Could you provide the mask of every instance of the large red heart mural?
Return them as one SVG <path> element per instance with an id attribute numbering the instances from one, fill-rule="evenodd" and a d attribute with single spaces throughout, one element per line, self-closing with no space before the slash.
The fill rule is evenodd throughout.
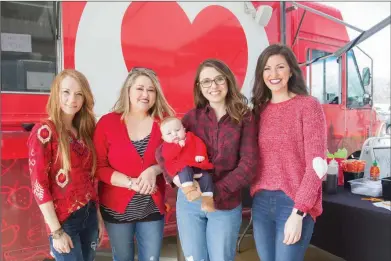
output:
<path id="1" fill-rule="evenodd" d="M 186 112 L 193 107 L 192 88 L 196 70 L 199 64 L 207 58 L 216 58 L 225 62 L 232 69 L 238 80 L 239 86 L 242 86 L 247 71 L 248 55 L 246 36 L 240 23 L 233 13 L 224 7 L 211 5 L 205 8 L 191 21 L 177 2 L 133 2 L 128 7 L 122 19 L 121 32 L 121 44 L 124 61 L 128 70 L 135 66 L 143 66 L 153 69 L 157 74 L 161 82 L 164 93 L 172 107 L 178 112 L 182 113 Z M 66 50 L 65 68 L 74 67 L 74 41 L 70 35 L 65 35 L 65 32 L 76 35 L 78 20 L 76 23 L 74 11 L 71 17 L 64 16 L 64 36 L 71 47 L 67 50 L 72 53 L 72 60 Z M 81 16 L 85 3 L 63 3 L 63 5 L 78 5 L 83 7 L 74 9 Z M 73 21 L 66 22 L 68 19 Z"/>
<path id="2" fill-rule="evenodd" d="M 192 107 L 192 87 L 197 67 L 204 60 L 208 58 L 216 58 L 226 62 L 236 75 L 240 87 L 244 80 L 247 64 L 247 46 L 245 34 L 238 20 L 230 11 L 220 6 L 209 6 L 200 12 L 192 23 L 178 4 L 174 2 L 161 3 L 157 2 L 136 2 L 131 4 L 124 15 L 121 32 L 122 48 L 126 65 L 129 71 L 133 66 L 147 66 L 156 71 L 163 87 L 165 94 L 168 98 L 171 105 L 178 111 L 185 112 Z"/>

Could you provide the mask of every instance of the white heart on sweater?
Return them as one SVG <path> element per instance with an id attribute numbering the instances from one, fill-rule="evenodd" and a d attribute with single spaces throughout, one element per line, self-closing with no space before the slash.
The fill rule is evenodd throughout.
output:
<path id="1" fill-rule="evenodd" d="M 322 157 L 317 157 L 315 158 L 314 158 L 312 163 L 313 169 L 314 169 L 316 173 L 320 180 L 321 179 L 322 179 L 327 172 L 327 168 L 328 166 L 327 161 L 321 158 Z"/>

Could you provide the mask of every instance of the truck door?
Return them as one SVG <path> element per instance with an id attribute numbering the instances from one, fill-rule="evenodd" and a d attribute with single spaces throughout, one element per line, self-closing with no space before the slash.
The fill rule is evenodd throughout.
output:
<path id="1" fill-rule="evenodd" d="M 328 150 L 333 153 L 342 146 L 344 134 L 344 125 L 345 119 L 341 82 L 342 61 L 338 60 L 334 57 L 330 57 L 330 58 L 313 63 L 306 68 L 306 81 L 311 95 L 317 98 L 323 106 L 326 117 L 327 127 Z M 305 61 L 310 61 L 316 58 L 332 53 L 336 48 L 331 46 L 316 44 L 308 42 Z"/>
<path id="2" fill-rule="evenodd" d="M 0 203 L 1 233 L 0 260 L 12 261 L 21 260 L 42 260 L 48 256 L 49 250 L 47 235 L 43 218 L 37 205 L 32 196 L 27 159 L 28 155 L 26 143 L 29 133 L 29 123 L 37 122 L 46 115 L 45 108 L 50 86 L 57 69 L 57 64 L 55 6 L 53 2 L 2 2 L 0 3 L 1 19 L 1 54 L 0 58 L 1 72 L 1 152 Z"/>
<path id="3" fill-rule="evenodd" d="M 350 153 L 361 150 L 362 145 L 366 139 L 374 134 L 374 130 L 372 130 L 372 121 L 376 121 L 376 116 L 372 115 L 372 111 L 370 98 L 372 94 L 368 78 L 364 81 L 362 72 L 371 67 L 370 60 L 365 58 L 360 50 L 356 48 L 354 48 L 346 53 L 346 63 L 345 67 L 346 73 L 346 128 L 345 146 Z"/>

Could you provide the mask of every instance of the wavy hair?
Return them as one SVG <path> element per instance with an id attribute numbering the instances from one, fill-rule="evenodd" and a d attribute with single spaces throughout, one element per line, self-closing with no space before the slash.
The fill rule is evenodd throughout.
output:
<path id="1" fill-rule="evenodd" d="M 267 103 L 271 98 L 272 94 L 270 90 L 267 86 L 263 79 L 263 75 L 264 69 L 269 58 L 274 55 L 280 55 L 284 57 L 287 62 L 289 67 L 292 74 L 288 81 L 288 91 L 300 95 L 308 95 L 308 91 L 305 82 L 303 78 L 302 72 L 299 66 L 296 58 L 294 54 L 290 48 L 284 45 L 278 44 L 274 44 L 267 47 L 260 55 L 258 59 L 256 68 L 255 73 L 255 79 L 252 91 L 252 96 L 251 101 L 255 115 L 259 114 Z"/>
<path id="2" fill-rule="evenodd" d="M 215 59 L 207 59 L 199 65 L 194 82 L 193 90 L 194 100 L 196 108 L 205 108 L 209 103 L 202 93 L 199 84 L 199 80 L 200 74 L 205 67 L 209 67 L 215 69 L 225 77 L 227 85 L 228 90 L 227 95 L 225 98 L 226 109 L 228 114 L 232 120 L 236 123 L 240 123 L 249 110 L 247 98 L 239 91 L 238 85 L 234 75 L 230 68 L 223 62 L 219 60 Z"/>
<path id="3" fill-rule="evenodd" d="M 59 73 L 52 82 L 50 95 L 46 107 L 49 118 L 54 124 L 59 137 L 59 148 L 56 157 L 56 161 L 59 157 L 61 159 L 62 169 L 69 172 L 71 170 L 69 138 L 69 135 L 65 125 L 62 119 L 63 112 L 60 106 L 60 89 L 62 81 L 67 77 L 72 77 L 79 85 L 84 99 L 83 104 L 79 112 L 74 116 L 72 124 L 78 130 L 79 137 L 86 145 L 89 150 L 89 154 L 88 157 L 92 157 L 92 175 L 95 175 L 96 165 L 96 154 L 92 139 L 96 124 L 96 119 L 93 111 L 94 103 L 93 95 L 88 81 L 82 73 L 76 70 L 70 69 L 66 69 Z"/>
<path id="4" fill-rule="evenodd" d="M 173 109 L 169 104 L 166 99 L 164 95 L 159 81 L 156 75 L 152 70 L 144 68 L 138 68 L 136 69 L 132 69 L 125 80 L 120 92 L 120 95 L 114 106 L 112 110 L 117 113 L 122 113 L 121 120 L 125 120 L 127 115 L 130 113 L 130 109 L 129 90 L 133 85 L 139 76 L 144 76 L 148 77 L 151 81 L 156 90 L 156 100 L 154 105 L 149 109 L 148 113 L 151 117 L 156 118 L 160 120 L 167 116 L 173 116 L 175 113 Z"/>

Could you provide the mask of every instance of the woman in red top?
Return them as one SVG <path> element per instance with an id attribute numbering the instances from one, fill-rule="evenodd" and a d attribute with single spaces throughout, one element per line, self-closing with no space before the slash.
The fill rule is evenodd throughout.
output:
<path id="1" fill-rule="evenodd" d="M 80 72 L 73 70 L 64 70 L 56 76 L 51 87 L 51 91 L 47 106 L 49 119 L 35 125 L 28 140 L 29 154 L 29 167 L 31 178 L 33 194 L 40 208 L 48 227 L 51 233 L 49 237 L 51 251 L 57 260 L 75 261 L 92 261 L 95 257 L 95 251 L 103 234 L 103 223 L 96 205 L 97 197 L 94 174 L 96 167 L 96 156 L 92 140 L 93 133 L 95 126 L 95 118 L 93 114 L 93 97 L 87 80 Z M 98 219 L 99 221 L 99 236 L 98 233 Z"/>
<path id="2" fill-rule="evenodd" d="M 118 261 L 125 261 L 134 260 L 134 244 L 133 239 L 135 234 L 138 244 L 138 260 L 159 260 L 163 236 L 165 206 L 164 202 L 165 192 L 165 181 L 161 174 L 161 170 L 155 159 L 155 150 L 162 143 L 161 134 L 158 123 L 164 116 L 173 115 L 173 110 L 168 104 L 163 94 L 157 77 L 153 71 L 145 68 L 134 68 L 130 72 L 123 85 L 120 96 L 114 107 L 114 112 L 104 115 L 98 122 L 94 136 L 94 143 L 96 148 L 98 161 L 97 174 L 100 180 L 99 192 L 101 207 L 101 211 L 109 237 L 114 259 Z"/>
<path id="3" fill-rule="evenodd" d="M 252 101 L 256 115 L 259 119 L 258 139 L 259 151 L 259 170 L 251 186 L 251 193 L 254 197 L 252 211 L 255 242 L 261 261 L 302 261 L 311 239 L 315 219 L 322 213 L 322 195 L 321 188 L 322 178 L 325 173 L 326 139 L 326 127 L 325 116 L 321 105 L 316 98 L 309 96 L 300 68 L 292 51 L 284 45 L 275 44 L 266 48 L 259 57 L 256 69 Z"/>

